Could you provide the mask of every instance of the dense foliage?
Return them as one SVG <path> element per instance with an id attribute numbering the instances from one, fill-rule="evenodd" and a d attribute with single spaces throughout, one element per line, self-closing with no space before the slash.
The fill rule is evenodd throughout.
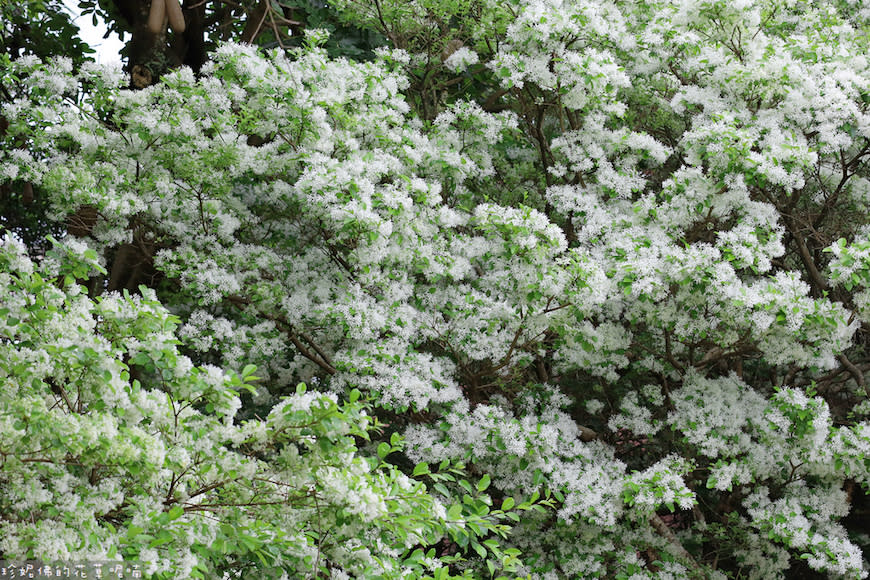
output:
<path id="1" fill-rule="evenodd" d="M 9 192 L 31 188 L 46 210 L 39 223 L 65 226 L 66 238 L 28 248 L 10 233 L 0 247 L 0 514 L 3 558 L 129 558 L 149 562 L 149 572 L 164 577 L 467 577 L 769 578 L 818 572 L 834 577 L 866 578 L 870 429 L 866 322 L 870 324 L 870 229 L 868 222 L 870 131 L 870 11 L 859 2 L 563 2 L 559 0 L 367 2 L 336 1 L 340 17 L 390 41 L 371 62 L 329 57 L 323 30 L 307 30 L 305 47 L 266 55 L 247 45 L 223 44 L 197 75 L 183 67 L 142 91 L 127 90 L 120 71 L 24 57 L 4 64 L 0 182 Z"/>
<path id="2" fill-rule="evenodd" d="M 72 16 L 61 0 L 24 0 L 18 2 L 0 1 L 0 53 L 15 58 L 24 55 L 34 55 L 45 58 L 62 54 L 70 55 L 77 63 L 82 61 L 95 51 L 78 37 L 79 28 L 73 21 Z"/>

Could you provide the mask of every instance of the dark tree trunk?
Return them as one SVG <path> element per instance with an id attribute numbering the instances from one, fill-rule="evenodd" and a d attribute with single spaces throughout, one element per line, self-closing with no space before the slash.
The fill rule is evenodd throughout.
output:
<path id="1" fill-rule="evenodd" d="M 205 32 L 206 27 L 205 18 L 205 2 L 201 0 L 184 0 L 183 8 L 187 26 L 183 36 L 184 44 L 183 64 L 190 67 L 197 74 L 207 59 L 206 41 Z"/>
<path id="2" fill-rule="evenodd" d="M 185 0 L 182 9 L 185 23 L 184 32 L 171 31 L 167 25 L 155 32 L 148 25 L 151 0 L 111 0 L 124 20 L 131 35 L 131 39 L 128 44 L 128 58 L 127 69 L 131 76 L 131 86 L 135 88 L 143 88 L 157 82 L 163 73 L 183 65 L 189 66 L 195 71 L 199 71 L 206 59 L 205 37 L 204 33 L 205 3 L 201 0 Z"/>

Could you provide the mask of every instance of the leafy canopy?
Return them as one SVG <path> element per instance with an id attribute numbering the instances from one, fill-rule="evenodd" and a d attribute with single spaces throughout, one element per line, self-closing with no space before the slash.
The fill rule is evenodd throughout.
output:
<path id="1" fill-rule="evenodd" d="M 70 232 L 47 257 L 34 262 L 11 236 L 4 243 L 9 304 L 5 317 L 2 407 L 13 435 L 1 448 L 9 533 L 0 542 L 3 557 L 123 556 L 153 562 L 149 572 L 177 577 L 238 571 L 243 575 L 365 577 L 527 576 L 537 577 L 776 577 L 813 571 L 850 577 L 865 577 L 863 515 L 869 483 L 866 331 L 870 259 L 866 209 L 870 144 L 867 12 L 860 4 L 763 2 L 337 2 L 342 16 L 391 40 L 372 63 L 328 57 L 322 31 L 309 31 L 304 49 L 264 54 L 247 45 L 223 44 L 198 76 L 183 67 L 143 91 L 127 91 L 119 71 L 23 58 L 5 68 L 0 179 L 11 189 L 29 184 L 49 209 L 44 218 Z M 69 489 L 82 501 L 61 503 Z"/>

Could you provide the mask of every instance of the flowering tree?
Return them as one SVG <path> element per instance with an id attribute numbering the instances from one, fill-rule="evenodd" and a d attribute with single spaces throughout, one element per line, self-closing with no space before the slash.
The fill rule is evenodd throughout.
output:
<path id="1" fill-rule="evenodd" d="M 0 176 L 12 188 L 28 182 L 50 206 L 49 221 L 66 224 L 69 237 L 36 267 L 8 237 L 4 284 L 12 290 L 2 344 L 12 362 L 4 368 L 4 415 L 12 424 L 0 475 L 12 530 L 0 544 L 3 556 L 119 555 L 172 562 L 170 574 L 226 572 L 238 565 L 303 574 L 408 577 L 511 572 L 538 577 L 774 577 L 811 570 L 865 578 L 865 529 L 848 515 L 865 509 L 870 433 L 864 329 L 870 297 L 870 235 L 865 224 L 870 130 L 869 13 L 859 3 L 715 2 L 564 2 L 553 0 L 471 3 L 429 1 L 335 3 L 349 21 L 369 27 L 393 42 L 373 63 L 328 58 L 315 29 L 302 50 L 265 56 L 247 45 L 223 45 L 198 77 L 183 68 L 143 91 L 123 91 L 118 71 L 20 59 L 7 67 Z M 19 322 L 32 304 L 54 304 L 52 325 Z M 123 445 L 133 434 L 164 452 L 137 459 Z M 55 507 L 77 477 L 82 505 Z M 60 431 L 84 437 L 72 451 L 62 448 Z M 477 486 L 447 470 L 465 463 Z M 69 529 L 93 529 L 94 539 L 72 540 Z"/>
<path id="2" fill-rule="evenodd" d="M 0 245 L 0 278 L 4 284 L 2 362 L 3 390 L 1 444 L 3 532 L 0 548 L 3 558 L 77 561 L 127 559 L 146 563 L 145 573 L 152 578 L 275 577 L 315 576 L 330 567 L 337 576 L 379 577 L 422 576 L 427 572 L 446 578 L 448 558 L 438 559 L 428 546 L 445 537 L 479 548 L 492 569 L 514 566 L 517 550 L 500 550 L 495 538 L 509 528 L 501 522 L 515 503 L 491 510 L 484 479 L 465 503 L 452 506 L 426 492 L 426 486 L 383 461 L 387 455 L 402 448 L 398 435 L 380 443 L 372 457 L 359 453 L 358 442 L 370 442 L 369 432 L 380 428 L 355 390 L 340 402 L 335 394 L 307 391 L 303 383 L 273 406 L 265 419 L 234 421 L 241 404 L 239 392 L 252 389 L 254 366 L 247 366 L 239 376 L 210 365 L 196 366 L 177 350 L 177 322 L 143 285 L 141 296 L 112 293 L 93 301 L 74 280 L 100 270 L 94 251 L 76 243 L 58 244 L 37 267 L 18 242 L 7 236 Z M 471 487 L 446 461 L 433 473 L 426 464 L 417 467 L 412 475 Z M 143 371 L 143 381 L 131 378 L 131 369 Z M 541 508 L 528 502 L 513 511 Z"/>

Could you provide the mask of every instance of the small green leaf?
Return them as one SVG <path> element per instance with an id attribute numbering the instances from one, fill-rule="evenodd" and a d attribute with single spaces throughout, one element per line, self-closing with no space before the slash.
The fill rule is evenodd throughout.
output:
<path id="1" fill-rule="evenodd" d="M 484 474 L 478 483 L 477 488 L 478 491 L 481 492 L 485 491 L 489 486 L 491 482 L 491 478 L 488 474 Z"/>
<path id="2" fill-rule="evenodd" d="M 148 548 L 153 548 L 169 543 L 173 541 L 172 535 L 165 530 L 158 533 L 157 537 L 148 544 Z"/>

